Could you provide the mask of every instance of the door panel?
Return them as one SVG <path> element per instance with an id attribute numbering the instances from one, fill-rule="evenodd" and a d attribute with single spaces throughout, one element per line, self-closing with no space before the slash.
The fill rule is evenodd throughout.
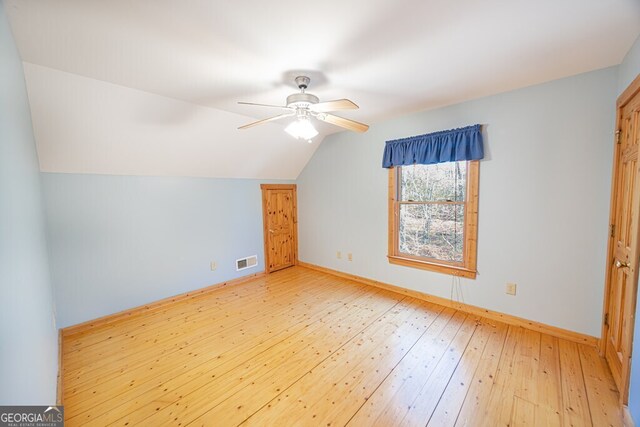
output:
<path id="1" fill-rule="evenodd" d="M 604 355 L 611 369 L 613 377 L 620 392 L 622 403 L 626 403 L 627 396 L 633 328 L 632 318 L 635 310 L 638 274 L 638 257 L 640 200 L 640 172 L 638 168 L 638 156 L 640 137 L 638 130 L 640 105 L 640 91 L 626 101 L 622 106 L 619 102 L 618 117 L 619 138 L 615 149 L 611 221 L 611 238 L 609 246 L 605 322 L 603 338 L 604 342 Z"/>
<path id="2" fill-rule="evenodd" d="M 265 184 L 261 186 L 263 198 L 263 214 L 265 249 L 265 268 L 267 272 L 279 270 L 296 264 L 297 258 L 297 224 L 296 201 L 296 185 L 269 185 Z"/>

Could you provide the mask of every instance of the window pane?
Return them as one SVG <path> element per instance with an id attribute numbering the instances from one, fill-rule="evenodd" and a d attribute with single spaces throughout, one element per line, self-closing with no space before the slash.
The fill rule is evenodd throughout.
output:
<path id="1" fill-rule="evenodd" d="M 400 195 L 402 201 L 454 201 L 461 202 L 465 200 L 467 161 L 452 162 L 429 165 L 421 165 L 403 166 L 401 170 Z"/>
<path id="2" fill-rule="evenodd" d="M 464 205 L 442 204 L 401 204 L 400 208 L 399 241 L 399 252 L 407 254 L 453 262 L 463 262 L 464 222 Z"/>

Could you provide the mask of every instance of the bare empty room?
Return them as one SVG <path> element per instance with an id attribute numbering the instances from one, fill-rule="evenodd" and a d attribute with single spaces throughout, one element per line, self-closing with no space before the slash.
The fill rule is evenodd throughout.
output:
<path id="1" fill-rule="evenodd" d="M 485 1 L 327 1 L 323 2 L 196 0 L 0 0 L 0 426 L 640 426 L 640 322 L 637 302 L 640 261 L 640 4 L 637 0 Z"/>

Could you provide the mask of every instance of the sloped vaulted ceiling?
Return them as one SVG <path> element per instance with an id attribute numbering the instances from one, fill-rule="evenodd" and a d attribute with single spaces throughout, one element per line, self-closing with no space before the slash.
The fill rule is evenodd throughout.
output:
<path id="1" fill-rule="evenodd" d="M 323 137 L 340 129 L 325 125 L 313 144 L 296 141 L 283 132 L 283 123 L 273 123 L 239 132 L 238 125 L 272 115 L 273 111 L 237 105 L 236 100 L 281 104 L 294 89 L 292 79 L 298 70 L 308 71 L 312 78 L 310 91 L 324 100 L 347 97 L 362 107 L 343 116 L 370 123 L 403 113 L 440 106 L 618 64 L 640 32 L 640 3 L 636 0 L 565 0 L 559 1 L 451 0 L 362 0 L 314 2 L 241 0 L 11 0 L 5 3 L 23 60 L 42 171 L 140 175 L 159 175 L 295 179 Z"/>

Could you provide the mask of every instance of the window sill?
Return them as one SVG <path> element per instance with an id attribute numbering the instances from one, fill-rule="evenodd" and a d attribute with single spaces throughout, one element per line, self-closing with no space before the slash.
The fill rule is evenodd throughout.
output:
<path id="1" fill-rule="evenodd" d="M 409 258 L 388 255 L 389 263 L 399 265 L 432 271 L 455 276 L 475 279 L 477 272 L 466 268 L 429 262 L 421 261 Z"/>

